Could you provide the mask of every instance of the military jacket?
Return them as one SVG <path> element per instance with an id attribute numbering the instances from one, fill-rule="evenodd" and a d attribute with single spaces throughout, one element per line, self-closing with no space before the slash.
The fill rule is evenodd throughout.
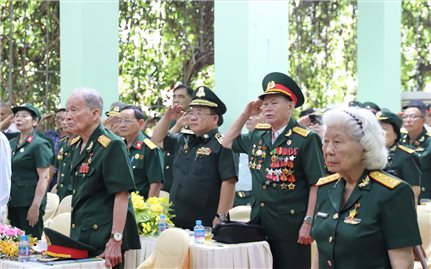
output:
<path id="1" fill-rule="evenodd" d="M 421 244 L 413 193 L 411 187 L 403 181 L 389 174 L 377 170 L 375 171 L 365 171 L 361 176 L 357 185 L 344 205 L 341 203 L 345 186 L 345 181 L 338 173 L 319 180 L 318 184 L 319 188 L 311 235 L 316 240 L 319 254 L 319 268 L 391 268 L 388 250 L 408 247 Z"/>
<path id="2" fill-rule="evenodd" d="M 9 141 L 12 149 L 12 165 L 11 188 L 10 198 L 8 206 L 11 207 L 28 207 L 32 204 L 34 197 L 39 177 L 37 172 L 37 168 L 48 168 L 53 154 L 48 141 L 38 136 L 37 132 L 33 131 L 21 145 L 18 145 L 20 136 L 14 138 Z M 46 193 L 41 204 L 41 209 L 45 209 L 46 199 Z"/>
<path id="3" fill-rule="evenodd" d="M 222 135 L 215 129 L 201 137 L 191 134 L 177 133 L 179 134 L 169 134 L 164 140 L 164 148 L 174 152 L 173 173 L 174 177 L 169 199 L 173 202 L 174 213 L 176 216 L 173 221 L 176 226 L 192 229 L 195 224 L 195 220 L 201 219 L 204 226 L 212 226 L 212 221 L 216 215 L 220 196 L 220 189 L 223 181 L 237 176 L 234 154 L 231 150 L 226 149 L 221 146 Z"/>
<path id="4" fill-rule="evenodd" d="M 168 150 L 164 147 L 163 151 L 164 155 L 164 177 L 163 190 L 170 192 L 171 186 L 172 186 L 173 174 L 172 169 L 173 171 L 173 160 L 174 152 Z M 177 124 L 175 120 L 170 123 L 168 128 L 170 129 Z"/>
<path id="5" fill-rule="evenodd" d="M 271 140 L 272 132 L 269 124 L 257 125 L 255 130 L 249 133 L 238 136 L 234 141 L 232 147 L 233 151 L 248 154 L 250 158 L 249 166 L 252 174 L 252 195 L 256 201 L 252 204 L 251 220 L 263 225 L 269 238 L 273 240 L 297 240 L 299 228 L 302 224 L 307 210 L 310 185 L 314 185 L 324 174 L 324 165 L 321 147 L 321 140 L 317 134 L 299 125 L 296 120 L 291 119 L 285 129 L 277 138 L 273 145 Z"/>
<path id="6" fill-rule="evenodd" d="M 164 177 L 163 172 L 163 156 L 161 150 L 147 137 L 141 132 L 140 132 L 138 136 L 129 149 L 130 152 L 129 156 L 131 163 L 133 171 L 136 188 L 140 195 L 144 196 L 145 199 L 148 198 L 148 194 L 150 186 L 150 184 L 155 183 L 162 182 Z"/>
<path id="7" fill-rule="evenodd" d="M 73 187 L 72 185 L 70 172 L 71 166 L 71 147 L 68 143 L 68 137 L 64 137 L 66 138 L 61 139 L 59 143 L 59 149 L 56 158 L 55 166 L 58 170 L 57 190 L 57 194 L 61 200 L 66 196 L 72 194 Z"/>
<path id="8" fill-rule="evenodd" d="M 422 132 L 416 139 L 416 140 L 411 143 L 409 142 L 409 138 L 407 133 L 402 133 L 400 143 L 401 144 L 410 148 L 414 150 L 418 156 L 421 162 L 421 167 L 422 172 L 421 181 L 421 192 L 419 196 L 419 202 L 421 198 L 426 198 L 431 199 L 431 134 L 427 132 L 425 128 L 423 128 Z"/>
<path id="9" fill-rule="evenodd" d="M 73 209 L 71 219 L 71 237 L 74 239 L 95 247 L 97 251 L 91 254 L 100 254 L 105 248 L 106 243 L 109 241 L 112 228 L 114 199 L 117 192 L 127 191 L 131 191 L 135 189 L 133 174 L 128 157 L 129 155 L 127 147 L 121 139 L 110 131 L 99 125 L 90 137 L 82 151 L 80 152 L 82 141 L 79 136 L 73 139 L 71 145 L 73 150 L 71 171 L 73 187 L 72 205 Z M 140 248 L 139 235 L 130 198 L 123 235 L 122 250 L 135 249 Z"/>
<path id="10" fill-rule="evenodd" d="M 421 175 L 422 173 L 420 169 L 420 162 L 414 150 L 402 145 L 394 145 L 389 148 L 388 161 L 386 168 L 384 170 L 389 173 L 407 182 L 412 186 L 420 186 Z"/>

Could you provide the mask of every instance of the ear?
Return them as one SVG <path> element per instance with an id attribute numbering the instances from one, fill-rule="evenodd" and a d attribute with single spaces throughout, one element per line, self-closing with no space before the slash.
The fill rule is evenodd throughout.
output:
<path id="1" fill-rule="evenodd" d="M 137 121 L 139 122 L 138 123 L 141 129 L 143 128 L 145 124 L 145 120 L 141 119 Z"/>
<path id="2" fill-rule="evenodd" d="M 101 116 L 101 110 L 97 108 L 95 109 L 93 109 L 92 112 L 92 118 L 95 119 L 99 119 Z"/>
<path id="3" fill-rule="evenodd" d="M 213 123 L 216 125 L 214 126 L 218 126 L 219 115 L 215 114 L 214 116 L 213 114 Z"/>

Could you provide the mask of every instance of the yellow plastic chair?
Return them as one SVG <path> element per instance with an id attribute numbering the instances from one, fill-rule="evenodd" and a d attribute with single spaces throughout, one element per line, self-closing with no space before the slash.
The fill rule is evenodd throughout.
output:
<path id="1" fill-rule="evenodd" d="M 47 202 L 45 210 L 45 215 L 44 213 L 43 219 L 44 223 L 49 219 L 53 217 L 59 205 L 59 199 L 58 195 L 54 193 L 48 192 L 47 195 Z"/>
<path id="2" fill-rule="evenodd" d="M 156 242 L 156 245 L 154 251 L 137 269 L 169 268 L 175 268 L 177 269 L 190 268 L 190 258 L 189 249 L 190 241 L 189 234 L 185 230 L 177 228 L 169 228 L 161 233 L 159 237 Z"/>

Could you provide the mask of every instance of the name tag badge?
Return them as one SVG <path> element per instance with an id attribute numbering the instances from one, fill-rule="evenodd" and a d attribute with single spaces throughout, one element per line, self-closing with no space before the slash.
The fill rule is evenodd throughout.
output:
<path id="1" fill-rule="evenodd" d="M 208 155 L 206 156 L 210 155 L 211 151 L 211 149 L 206 147 L 202 147 L 198 149 L 196 153 L 198 155 Z"/>
<path id="2" fill-rule="evenodd" d="M 318 212 L 317 212 L 316 216 L 319 217 L 326 219 L 327 219 L 327 218 L 329 214 L 328 213 Z"/>

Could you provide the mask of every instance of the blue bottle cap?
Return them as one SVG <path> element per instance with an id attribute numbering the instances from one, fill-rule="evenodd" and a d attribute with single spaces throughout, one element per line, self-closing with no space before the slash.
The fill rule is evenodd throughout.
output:
<path id="1" fill-rule="evenodd" d="M 28 239 L 27 235 L 21 235 L 21 241 L 27 241 Z"/>
<path id="2" fill-rule="evenodd" d="M 195 224 L 196 222 L 196 225 L 202 225 L 202 220 L 196 220 Z"/>

